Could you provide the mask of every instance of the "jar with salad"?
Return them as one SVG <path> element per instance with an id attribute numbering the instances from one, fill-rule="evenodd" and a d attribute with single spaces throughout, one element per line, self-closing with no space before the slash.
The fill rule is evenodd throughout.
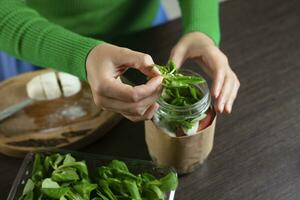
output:
<path id="1" fill-rule="evenodd" d="M 164 78 L 163 83 L 163 90 L 160 99 L 158 100 L 159 108 L 156 112 L 152 120 L 145 122 L 145 129 L 146 141 L 150 155 L 155 162 L 160 165 L 171 166 L 175 168 L 180 173 L 187 173 L 192 172 L 195 168 L 203 163 L 208 156 L 212 149 L 213 144 L 216 116 L 215 112 L 211 104 L 211 97 L 208 86 L 204 78 L 194 72 L 187 70 L 177 70 L 175 65 L 170 61 L 166 66 L 156 66 Z"/>

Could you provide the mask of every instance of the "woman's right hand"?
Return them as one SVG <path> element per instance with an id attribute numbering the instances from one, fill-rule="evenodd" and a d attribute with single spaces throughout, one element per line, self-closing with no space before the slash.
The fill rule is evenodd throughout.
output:
<path id="1" fill-rule="evenodd" d="M 105 43 L 99 45 L 92 49 L 87 58 L 86 64 L 87 78 L 91 88 L 95 104 L 103 109 L 119 113 L 132 121 L 138 121 L 151 119 L 158 108 L 156 101 L 159 98 L 162 88 L 161 84 L 163 79 L 158 71 L 153 67 L 154 63 L 152 59 L 149 55 L 113 45 Z M 140 71 L 150 78 L 148 82 L 144 84 L 136 86 L 132 86 L 122 83 L 118 77 L 124 73 L 130 67 L 134 68 Z"/>

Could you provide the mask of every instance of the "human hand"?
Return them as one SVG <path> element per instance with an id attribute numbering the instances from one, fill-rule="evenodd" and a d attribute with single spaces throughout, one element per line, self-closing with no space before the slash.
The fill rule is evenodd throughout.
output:
<path id="1" fill-rule="evenodd" d="M 103 109 L 115 112 L 120 113 L 127 118 L 133 121 L 137 121 L 151 119 L 159 106 L 155 101 L 159 98 L 162 88 L 161 84 L 163 79 L 160 74 L 153 66 L 154 64 L 152 59 L 149 55 L 113 45 L 104 43 L 97 46 L 89 53 L 86 63 L 87 74 L 87 78 L 91 88 L 94 100 L 97 106 L 101 107 Z M 144 84 L 136 86 L 130 86 L 122 82 L 118 77 L 124 73 L 130 66 L 140 71 L 150 78 L 148 82 Z"/>
<path id="2" fill-rule="evenodd" d="M 192 59 L 196 61 L 203 69 L 212 79 L 213 83 L 211 90 L 211 94 L 215 99 L 215 104 L 214 106 L 216 110 L 221 113 L 224 111 L 227 113 L 231 113 L 233 103 L 236 98 L 240 85 L 240 83 L 236 75 L 232 70 L 229 65 L 227 57 L 223 54 L 219 48 L 215 46 L 212 40 L 204 34 L 199 32 L 192 32 L 194 33 L 189 33 L 182 37 L 172 50 L 170 58 L 179 68 L 187 59 Z"/>

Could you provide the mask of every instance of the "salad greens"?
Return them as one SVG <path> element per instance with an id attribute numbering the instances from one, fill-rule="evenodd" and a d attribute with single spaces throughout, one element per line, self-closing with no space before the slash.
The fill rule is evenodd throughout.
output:
<path id="1" fill-rule="evenodd" d="M 22 195 L 18 200 L 52 200 L 56 199 L 61 200 L 142 200 L 161 200 L 165 199 L 165 193 L 176 189 L 178 182 L 176 174 L 172 172 L 159 179 L 155 178 L 153 175 L 146 173 L 138 174 L 136 175 L 130 172 L 126 164 L 122 161 L 114 160 L 107 166 L 101 166 L 96 169 L 96 176 L 92 179 L 89 175 L 87 165 L 85 161 L 78 161 L 70 154 L 63 155 L 57 153 L 47 156 L 40 154 L 36 154 L 34 160 L 32 174 L 31 178 L 27 180 Z"/>
<path id="2" fill-rule="evenodd" d="M 200 90 L 196 85 L 207 82 L 202 77 L 196 76 L 192 76 L 184 75 L 178 72 L 175 64 L 170 60 L 166 66 L 154 65 L 157 67 L 164 79 L 163 82 L 163 90 L 161 95 L 160 100 L 165 102 L 171 105 L 176 106 L 183 107 L 190 106 L 201 100 L 203 96 Z M 195 119 L 187 119 L 183 116 L 181 116 L 176 119 L 171 119 L 168 117 L 160 117 L 159 121 L 171 131 L 175 133 L 180 129 L 191 129 L 194 125 L 194 124 L 198 122 L 205 117 L 205 113 Z M 171 115 L 176 116 L 176 114 L 169 109 L 168 114 Z M 190 113 L 185 113 L 188 115 Z"/>
<path id="3" fill-rule="evenodd" d="M 172 105 L 179 106 L 186 106 L 194 104 L 202 98 L 202 95 L 200 91 L 195 85 L 207 82 L 202 77 L 194 76 L 190 76 L 184 75 L 178 72 L 177 68 L 176 70 L 176 65 L 171 61 L 170 60 L 166 66 L 155 65 L 159 70 L 164 79 L 163 82 L 164 89 L 161 98 L 166 102 Z"/>

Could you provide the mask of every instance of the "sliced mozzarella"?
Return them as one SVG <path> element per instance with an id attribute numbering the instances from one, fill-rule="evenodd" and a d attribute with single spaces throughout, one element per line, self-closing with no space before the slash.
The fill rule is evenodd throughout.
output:
<path id="1" fill-rule="evenodd" d="M 52 100 L 58 98 L 62 96 L 61 90 L 59 86 L 57 78 L 55 72 L 51 72 L 49 73 L 48 73 L 40 75 L 41 83 L 45 93 L 48 100 Z"/>
<path id="2" fill-rule="evenodd" d="M 197 121 L 193 123 L 192 128 L 188 129 L 184 128 L 182 128 L 184 133 L 189 136 L 196 134 L 198 130 L 199 125 L 199 121 Z"/>
<path id="3" fill-rule="evenodd" d="M 79 79 L 75 76 L 71 75 L 67 73 L 61 72 L 59 72 L 58 75 L 59 80 L 61 85 L 62 91 L 64 96 L 67 97 L 72 96 L 78 93 L 81 89 L 81 83 Z"/>
<path id="4" fill-rule="evenodd" d="M 27 94 L 29 98 L 37 100 L 46 100 L 47 98 L 43 88 L 41 82 L 40 76 L 36 76 L 27 83 L 26 88 Z"/>

